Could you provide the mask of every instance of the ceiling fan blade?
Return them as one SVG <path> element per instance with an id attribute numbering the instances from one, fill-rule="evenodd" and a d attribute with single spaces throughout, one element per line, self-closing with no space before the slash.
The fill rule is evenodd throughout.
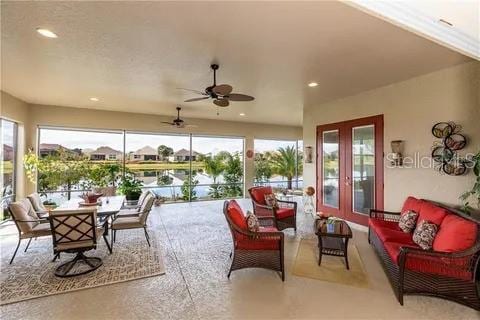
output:
<path id="1" fill-rule="evenodd" d="M 191 128 L 197 128 L 198 126 L 199 125 L 189 124 L 185 124 L 184 127 Z"/>
<path id="2" fill-rule="evenodd" d="M 215 94 L 220 95 L 228 95 L 233 90 L 232 86 L 231 86 L 227 84 L 221 84 L 212 88 L 212 90 Z"/>
<path id="3" fill-rule="evenodd" d="M 212 102 L 216 105 L 220 107 L 225 107 L 229 106 L 229 101 L 226 99 L 216 99 Z"/>
<path id="4" fill-rule="evenodd" d="M 224 96 L 224 98 L 233 101 L 250 101 L 254 100 L 254 97 L 242 94 L 232 93 L 229 94 Z"/>
<path id="5" fill-rule="evenodd" d="M 159 123 L 171 125 L 175 125 L 175 123 L 171 122 L 170 122 L 163 121 Z"/>
<path id="6" fill-rule="evenodd" d="M 207 96 L 204 97 L 194 98 L 193 98 L 185 100 L 184 102 L 192 102 L 199 101 L 211 98 Z"/>
<path id="7" fill-rule="evenodd" d="M 198 90 L 189 89 L 185 88 L 177 88 L 175 89 L 181 90 L 193 92 L 201 95 L 207 95 L 206 93 Z"/>

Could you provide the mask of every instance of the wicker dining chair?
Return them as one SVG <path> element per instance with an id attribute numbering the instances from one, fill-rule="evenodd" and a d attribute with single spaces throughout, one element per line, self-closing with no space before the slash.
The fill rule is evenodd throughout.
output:
<path id="1" fill-rule="evenodd" d="M 102 260 L 97 257 L 89 257 L 85 256 L 84 252 L 97 248 L 97 241 L 104 233 L 103 228 L 97 226 L 96 208 L 81 208 L 83 209 L 54 211 L 50 212 L 49 219 L 52 231 L 53 247 L 55 258 L 62 252 L 72 253 L 76 254 L 74 258 L 58 266 L 55 271 L 55 275 L 59 277 L 73 277 L 91 272 L 99 268 L 102 264 Z M 80 261 L 84 264 L 83 268 L 79 266 Z M 103 239 L 107 242 L 105 235 Z"/>
<path id="2" fill-rule="evenodd" d="M 245 216 L 241 208 L 235 200 L 225 201 L 223 211 L 232 235 L 233 245 L 233 250 L 230 256 L 232 260 L 230 269 L 227 275 L 229 279 L 232 271 L 247 268 L 264 268 L 280 272 L 282 281 L 285 281 L 284 248 L 284 234 L 273 227 L 260 227 L 259 232 L 250 232 L 247 227 Z M 260 220 L 266 220 L 272 218 L 264 217 L 259 217 Z M 266 225 L 264 222 L 260 224 Z"/>
<path id="3" fill-rule="evenodd" d="M 13 255 L 9 263 L 12 264 L 19 248 L 21 241 L 28 238 L 28 242 L 24 251 L 26 253 L 33 238 L 48 236 L 51 236 L 51 231 L 49 223 L 48 225 L 48 220 L 39 218 L 29 199 L 23 199 L 9 204 L 8 209 L 18 231 L 18 242 Z"/>
<path id="4" fill-rule="evenodd" d="M 144 230 L 145 237 L 149 246 L 151 246 L 150 242 L 150 238 L 147 229 L 147 222 L 148 216 L 151 210 L 155 200 L 155 197 L 151 193 L 147 193 L 138 212 L 134 210 L 129 214 L 126 213 L 117 215 L 112 222 L 111 228 L 113 232 L 113 237 L 112 248 L 114 243 L 116 240 L 116 232 L 119 230 L 136 229 L 143 228 Z"/>
<path id="5" fill-rule="evenodd" d="M 274 206 L 267 206 L 265 199 L 265 195 L 269 194 L 273 194 L 273 189 L 269 186 L 259 186 L 248 189 L 252 201 L 254 213 L 257 217 L 266 216 L 270 216 L 274 218 L 275 224 L 278 230 L 283 230 L 289 228 L 293 228 L 295 232 L 297 228 L 296 223 L 297 203 L 293 201 L 286 201 L 277 199 L 278 207 Z"/>

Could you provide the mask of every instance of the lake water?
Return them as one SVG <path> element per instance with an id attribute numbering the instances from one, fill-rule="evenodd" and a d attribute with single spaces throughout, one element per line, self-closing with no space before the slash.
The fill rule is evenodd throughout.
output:
<path id="1" fill-rule="evenodd" d="M 161 196 L 167 199 L 167 201 L 181 201 L 182 193 L 181 188 L 185 180 L 188 180 L 188 170 L 132 170 L 136 177 L 143 182 L 144 187 L 154 192 L 157 196 Z M 210 185 L 213 184 L 213 178 L 202 170 L 192 170 L 192 178 L 198 181 L 198 185 L 194 189 L 197 199 L 203 200 L 212 198 L 209 195 L 210 189 Z M 287 182 L 282 176 L 273 176 L 268 184 L 275 188 L 287 188 Z M 52 200 L 58 204 L 66 201 L 67 197 L 66 193 L 47 193 L 47 198 Z M 80 196 L 82 192 L 76 191 L 72 191 L 71 196 L 72 198 Z M 216 183 L 224 183 L 223 176 L 218 176 Z M 303 188 L 303 180 L 298 180 L 298 188 Z M 296 182 L 294 179 L 292 187 L 296 188 Z M 243 190 L 243 182 L 240 182 L 241 188 Z"/>

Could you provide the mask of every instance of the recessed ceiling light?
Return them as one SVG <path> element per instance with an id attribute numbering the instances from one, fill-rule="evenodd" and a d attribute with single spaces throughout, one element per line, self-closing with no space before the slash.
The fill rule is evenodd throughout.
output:
<path id="1" fill-rule="evenodd" d="M 318 83 L 314 82 L 312 82 L 307 85 L 310 87 L 314 87 L 318 86 Z"/>
<path id="2" fill-rule="evenodd" d="M 99 100 L 99 99 L 95 97 L 91 97 L 90 100 L 96 102 L 100 101 Z"/>
<path id="3" fill-rule="evenodd" d="M 238 114 L 241 116 L 245 116 L 247 114 L 243 113 Z"/>
<path id="4" fill-rule="evenodd" d="M 40 34 L 45 37 L 52 38 L 56 38 L 59 36 L 53 32 L 47 29 L 41 28 L 37 28 L 36 31 Z"/>

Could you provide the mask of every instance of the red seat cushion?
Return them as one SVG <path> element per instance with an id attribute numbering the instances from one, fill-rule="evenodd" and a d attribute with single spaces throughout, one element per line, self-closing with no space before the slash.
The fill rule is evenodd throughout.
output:
<path id="1" fill-rule="evenodd" d="M 467 220 L 453 214 L 449 214 L 444 219 L 435 238 L 433 245 L 433 250 L 438 251 L 449 252 L 462 251 L 473 246 L 477 238 L 478 227 L 476 223 Z"/>
<path id="2" fill-rule="evenodd" d="M 282 219 L 294 216 L 295 214 L 295 210 L 292 208 L 280 208 L 276 210 L 276 215 L 277 219 Z"/>
<path id="3" fill-rule="evenodd" d="M 268 194 L 272 194 L 273 192 L 271 187 L 269 186 L 265 186 L 267 187 L 255 187 L 249 190 L 253 199 L 256 202 L 262 205 L 264 205 L 266 204 L 265 199 L 265 195 Z"/>
<path id="4" fill-rule="evenodd" d="M 462 258 L 453 260 L 445 259 L 437 257 L 425 256 L 421 258 L 409 254 L 405 263 L 405 269 L 419 272 L 432 274 L 469 280 L 472 276 L 471 272 L 465 270 L 464 264 L 468 263 L 469 257 Z M 414 244 L 412 245 L 406 245 L 402 243 L 390 242 L 384 242 L 383 244 L 387 252 L 394 263 L 398 265 L 400 249 L 403 247 L 410 247 L 420 249 L 420 247 Z"/>
<path id="5" fill-rule="evenodd" d="M 243 230 L 248 230 L 248 228 L 245 215 L 244 215 L 243 211 L 239 205 L 236 200 L 231 200 L 228 205 L 228 213 L 229 217 L 234 224 L 238 227 Z"/>
<path id="6" fill-rule="evenodd" d="M 401 211 L 403 213 L 410 210 L 415 212 L 419 213 L 420 209 L 422 205 L 423 201 L 411 196 L 405 200 L 405 201 Z"/>
<path id="7" fill-rule="evenodd" d="M 236 248 L 244 250 L 278 250 L 280 246 L 279 241 L 281 237 L 276 237 L 267 240 L 265 239 L 258 240 L 252 239 L 238 239 L 236 242 Z M 277 228 L 271 227 L 260 227 L 259 232 L 278 232 Z"/>
<path id="8" fill-rule="evenodd" d="M 370 228 L 375 232 L 379 239 L 383 242 L 388 241 L 402 243 L 406 245 L 414 245 L 412 238 L 412 234 L 403 232 L 398 226 L 397 222 L 378 220 L 380 219 L 370 219 L 369 224 Z"/>
<path id="9" fill-rule="evenodd" d="M 437 226 L 441 225 L 441 224 L 443 220 L 448 214 L 452 214 L 447 210 L 427 201 L 422 201 L 422 205 L 419 212 L 419 216 L 417 220 L 417 224 L 424 220 L 428 221 L 437 225 Z"/>

